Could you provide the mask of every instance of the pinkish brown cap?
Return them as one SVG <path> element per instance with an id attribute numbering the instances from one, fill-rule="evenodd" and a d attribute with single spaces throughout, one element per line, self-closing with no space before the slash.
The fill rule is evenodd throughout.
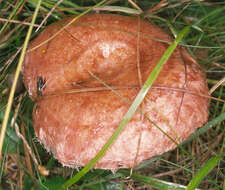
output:
<path id="1" fill-rule="evenodd" d="M 36 103 L 33 113 L 34 127 L 36 136 L 48 151 L 52 152 L 56 159 L 65 166 L 74 167 L 84 166 L 97 154 L 118 126 L 129 108 L 129 104 L 91 76 L 89 72 L 91 72 L 116 90 L 122 96 L 131 102 L 133 101 L 140 89 L 140 78 L 138 74 L 138 57 L 139 55 L 141 79 L 145 81 L 167 48 L 172 39 L 158 27 L 141 19 L 139 29 L 137 18 L 108 14 L 90 14 L 80 18 L 51 40 L 37 48 L 33 49 L 41 43 L 48 39 L 73 18 L 68 18 L 48 26 L 30 45 L 23 67 L 24 83 L 31 97 Z M 189 137 L 193 132 L 207 121 L 208 116 L 209 100 L 201 95 L 208 95 L 208 90 L 205 75 L 200 67 L 183 48 L 178 47 L 164 66 L 153 86 L 148 93 L 140 108 L 145 115 L 166 133 L 178 143 Z M 165 135 L 154 125 L 137 112 L 113 145 L 107 152 L 102 159 L 97 162 L 95 168 L 115 170 L 122 167 L 134 167 L 144 160 L 163 153 L 175 148 L 176 144 Z M 139 41 L 137 36 L 138 30 L 140 34 Z"/>

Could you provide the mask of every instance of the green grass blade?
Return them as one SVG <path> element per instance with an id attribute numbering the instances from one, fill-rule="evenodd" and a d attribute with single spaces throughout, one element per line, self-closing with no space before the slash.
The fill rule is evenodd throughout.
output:
<path id="1" fill-rule="evenodd" d="M 165 181 L 142 175 L 133 173 L 130 177 L 136 181 L 143 183 L 146 185 L 151 187 L 155 189 L 164 190 L 185 190 L 186 188 L 187 187 L 179 184 L 178 184 Z M 127 176 L 130 174 L 130 171 L 126 170 L 121 170 L 117 173 L 121 173 Z"/>
<path id="2" fill-rule="evenodd" d="M 222 157 L 221 155 L 218 155 L 212 158 L 201 168 L 190 182 L 188 185 L 186 190 L 194 190 L 199 184 L 203 179 L 205 177 L 206 177 L 209 172 L 213 169 Z"/>
<path id="3" fill-rule="evenodd" d="M 189 25 L 182 30 L 174 41 L 165 52 L 151 73 L 147 80 L 144 84 L 137 96 L 130 107 L 128 111 L 121 122 L 118 127 L 113 134 L 99 152 L 85 167 L 72 178 L 65 183 L 64 185 L 59 188 L 59 190 L 63 190 L 69 187 L 73 184 L 75 183 L 83 176 L 92 168 L 93 168 L 97 161 L 103 157 L 106 152 L 115 141 L 118 137 L 129 121 L 138 108 L 141 103 L 159 74 L 163 66 L 169 58 L 181 40 L 188 31 L 190 27 Z"/>
<path id="4" fill-rule="evenodd" d="M 223 7 L 218 8 L 213 11 L 212 11 L 205 16 L 200 19 L 195 23 L 192 25 L 197 26 L 198 25 L 209 17 L 214 16 L 219 13 L 225 10 L 225 6 L 221 6 Z"/>
<path id="5" fill-rule="evenodd" d="M 24 1 L 25 0 L 21 0 L 13 10 L 9 16 L 8 19 L 7 23 L 6 21 L 5 23 L 2 27 L 0 31 L 0 36 L 1 34 L 7 26 L 9 22 L 15 15 L 17 11 Z"/>
<path id="6" fill-rule="evenodd" d="M 12 105 L 15 92 L 16 86 L 18 80 L 22 65 L 25 55 L 28 44 L 32 31 L 36 18 L 38 14 L 39 9 L 41 4 L 41 0 L 39 0 L 36 6 L 36 8 L 32 19 L 31 24 L 28 30 L 27 35 L 25 39 L 23 48 L 21 54 L 16 70 L 13 83 L 12 86 L 8 100 L 8 101 L 2 124 L 1 132 L 0 137 L 0 161 L 1 163 L 2 154 L 2 150 L 5 134 L 9 117 L 10 112 Z"/>
<path id="7" fill-rule="evenodd" d="M 217 117 L 211 121 L 210 121 L 202 127 L 192 135 L 186 140 L 181 143 L 181 145 L 187 144 L 189 142 L 201 135 L 205 133 L 214 126 L 218 125 L 220 123 L 225 120 L 225 113 L 223 113 L 221 114 Z"/>
<path id="8" fill-rule="evenodd" d="M 107 10 L 115 12 L 122 12 L 130 14 L 137 15 L 141 14 L 143 12 L 140 10 L 134 9 L 126 7 L 116 6 L 104 6 L 99 9 L 102 10 L 100 9 L 104 10 Z"/>

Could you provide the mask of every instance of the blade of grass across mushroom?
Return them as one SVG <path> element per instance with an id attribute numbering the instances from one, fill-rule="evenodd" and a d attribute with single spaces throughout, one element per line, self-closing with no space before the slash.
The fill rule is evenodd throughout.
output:
<path id="1" fill-rule="evenodd" d="M 200 166 L 196 159 L 187 151 L 182 147 L 183 143 L 180 144 L 176 142 L 177 141 L 170 136 L 163 130 L 154 122 L 148 117 L 147 116 L 143 114 L 144 118 L 150 122 L 154 126 L 159 130 L 173 142 L 177 145 L 176 146 L 180 148 L 183 153 L 190 157 L 191 161 L 192 159 L 193 161 L 196 165 Z M 109 89 L 110 90 L 115 94 L 121 98 L 127 103 L 130 105 L 131 105 L 131 102 L 130 102 L 119 94 L 116 90 L 105 83 L 105 82 L 100 79 L 95 75 L 93 73 L 89 72 L 92 76 L 94 78 L 97 80 L 107 88 L 105 89 Z M 141 110 L 138 107 L 137 111 L 138 111 L 142 114 Z M 152 88 L 157 88 L 156 86 L 152 86 Z M 221 118 L 219 118 L 220 120 L 218 121 L 222 121 Z M 210 96 L 207 96 L 207 98 L 210 98 Z M 172 88 L 171 90 L 176 90 Z M 168 90 L 171 88 L 167 88 Z M 198 95 L 197 93 L 196 95 Z"/>
<path id="2" fill-rule="evenodd" d="M 19 76 L 21 68 L 25 55 L 25 54 L 28 44 L 32 31 L 37 15 L 41 4 L 41 0 L 38 0 L 34 14 L 32 19 L 31 24 L 28 30 L 24 44 L 21 54 L 16 70 L 13 83 L 12 86 L 8 100 L 8 101 L 2 125 L 0 137 L 0 165 L 1 163 L 2 153 L 2 149 L 5 135 L 6 129 L 8 123 L 9 115 L 12 105 L 15 92 L 16 86 Z"/>
<path id="3" fill-rule="evenodd" d="M 144 99 L 149 90 L 156 79 L 161 70 L 163 66 L 167 61 L 181 40 L 184 36 L 189 30 L 191 26 L 186 26 L 179 34 L 177 37 L 164 53 L 163 55 L 153 70 L 144 84 L 133 102 L 128 111 L 125 115 L 123 119 L 113 134 L 98 153 L 84 168 L 73 177 L 67 181 L 64 185 L 59 188 L 58 190 L 63 190 L 69 187 L 78 181 L 82 177 L 91 169 L 92 169 L 97 162 L 103 157 L 106 152 L 112 145 L 116 140 L 125 127 L 126 125 L 130 120 Z"/>

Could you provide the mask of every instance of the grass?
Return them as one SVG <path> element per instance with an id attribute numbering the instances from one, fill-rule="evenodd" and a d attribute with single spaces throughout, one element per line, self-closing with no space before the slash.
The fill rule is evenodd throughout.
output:
<path id="1" fill-rule="evenodd" d="M 2 160 L 0 171 L 0 189 L 65 189 L 64 187 L 71 189 L 183 189 L 192 189 L 196 188 L 205 189 L 224 189 L 225 170 L 224 155 L 225 139 L 224 135 L 225 127 L 225 103 L 217 100 L 211 100 L 209 122 L 200 129 L 184 142 L 182 147 L 146 161 L 133 170 L 132 176 L 129 169 L 122 169 L 113 174 L 109 171 L 87 169 L 83 174 L 74 169 L 64 168 L 35 141 L 31 115 L 33 104 L 25 92 L 21 91 L 15 93 L 12 103 L 12 108 L 8 110 L 9 121 L 4 123 L 8 125 L 4 137 Z M 192 24 L 190 31 L 180 42 L 201 65 L 207 74 L 208 87 L 211 88 L 225 77 L 225 3 L 221 1 L 170 1 L 164 5 L 165 1 L 152 1 L 144 0 L 136 2 L 132 1 L 107 1 L 104 7 L 99 8 L 96 6 L 95 11 L 112 12 L 117 14 L 130 15 L 140 14 L 144 17 L 162 28 L 175 38 L 185 26 Z M 20 61 L 20 52 L 28 32 L 29 24 L 32 20 L 38 0 L 11 0 L 7 1 L 0 1 L 0 92 L 0 120 L 2 127 L 7 105 L 11 87 L 8 83 L 8 79 L 18 69 Z M 58 1 L 52 0 L 48 1 L 42 1 L 31 36 L 32 40 L 47 25 L 54 22 L 67 15 L 81 15 L 100 2 L 95 0 L 81 1 L 72 1 L 66 0 L 59 2 L 57 7 L 51 12 L 51 10 Z M 23 146 L 23 142 L 18 138 L 12 120 L 20 127 L 22 135 L 27 141 L 35 155 L 36 162 L 46 167 L 40 169 L 28 155 L 29 150 Z M 224 82 L 212 94 L 213 98 L 225 99 Z M 49 13 L 51 13 L 44 24 L 36 33 L 35 31 L 37 27 Z M 78 175 L 83 175 L 74 183 L 74 179 Z M 50 174 L 46 175 L 48 169 Z M 184 154 L 183 150 L 189 154 Z"/>

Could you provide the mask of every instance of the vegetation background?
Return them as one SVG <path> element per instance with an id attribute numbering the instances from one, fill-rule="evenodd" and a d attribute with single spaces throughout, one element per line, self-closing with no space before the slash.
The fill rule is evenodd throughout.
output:
<path id="1" fill-rule="evenodd" d="M 217 0 L 168 0 L 110 0 L 106 1 L 90 0 L 79 0 L 75 1 L 69 0 L 0 0 L 0 117 L 0 123 L 2 127 L 7 105 L 10 104 L 9 97 L 13 79 L 20 59 L 22 50 L 32 18 L 35 16 L 35 8 L 39 9 L 31 35 L 31 40 L 37 36 L 46 26 L 66 16 L 72 15 L 75 17 L 88 11 L 94 11 L 127 15 L 138 15 L 154 23 L 166 31 L 175 38 L 184 27 L 192 24 L 189 33 L 180 41 L 180 45 L 185 46 L 190 53 L 206 71 L 208 84 L 212 98 L 210 109 L 209 122 L 196 132 L 186 141 L 182 145 L 184 152 L 180 147 L 174 150 L 144 162 L 132 171 L 128 169 L 121 169 L 114 173 L 110 171 L 88 169 L 79 171 L 62 166 L 36 142 L 32 125 L 32 111 L 34 103 L 29 98 L 23 87 L 21 77 L 17 79 L 18 86 L 14 95 L 5 133 L 1 131 L 1 140 L 4 140 L 0 168 L 0 190 L 9 190 L 19 189 L 23 190 L 38 189 L 42 190 L 69 189 L 111 190 L 128 189 L 193 189 L 197 187 L 201 189 L 225 189 L 225 120 L 225 39 L 225 1 Z M 31 156 L 24 140 L 25 139 L 34 155 Z M 101 7 L 97 6 L 100 2 Z M 93 6 L 97 7 L 90 10 Z"/>

